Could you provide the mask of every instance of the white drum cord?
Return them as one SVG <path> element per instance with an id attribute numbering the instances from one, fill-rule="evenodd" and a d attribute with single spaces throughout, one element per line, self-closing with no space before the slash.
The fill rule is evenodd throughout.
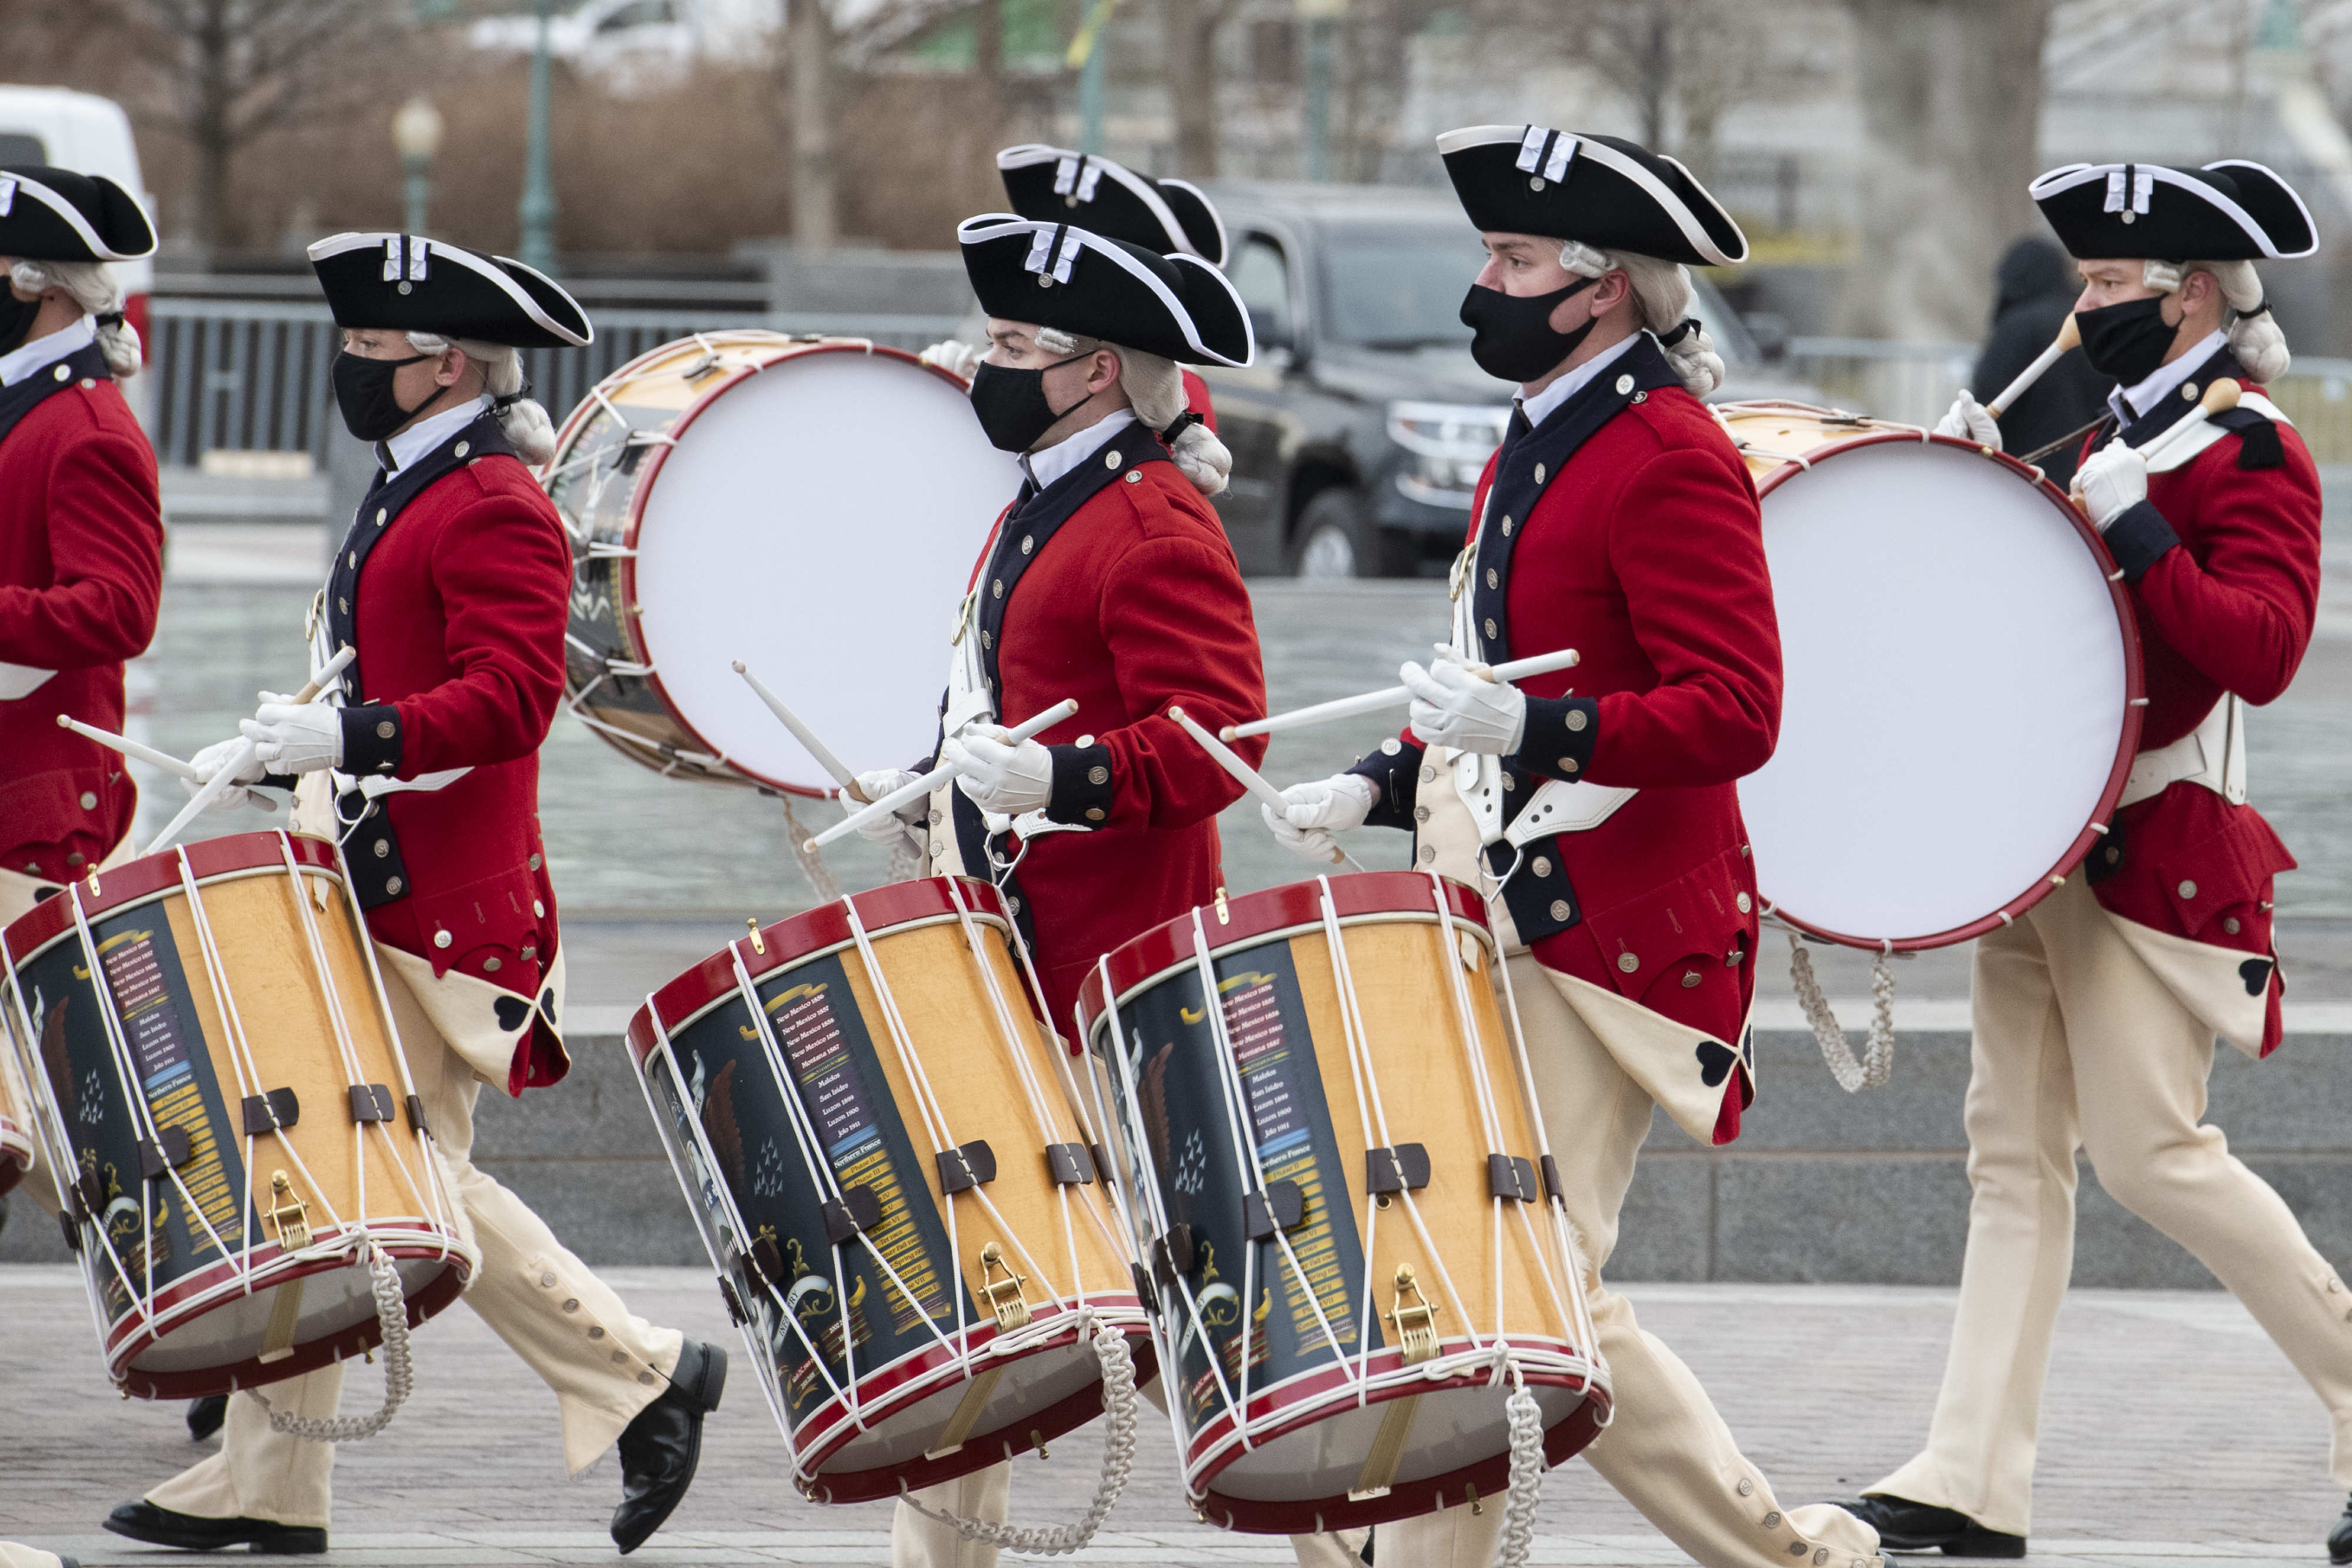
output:
<path id="1" fill-rule="evenodd" d="M 811 836 L 799 821 L 793 810 L 791 795 L 779 791 L 787 830 L 788 844 L 798 866 L 820 903 L 828 904 L 839 901 L 843 896 L 842 890 L 824 858 L 822 850 L 807 848 Z"/>
<path id="2" fill-rule="evenodd" d="M 1123 1331 L 1107 1321 L 1097 1327 L 1091 1343 L 1101 1364 L 1107 1431 L 1102 1471 L 1095 1499 L 1086 1514 L 1074 1523 L 1049 1527 L 1026 1527 L 964 1518 L 947 1511 L 936 1511 L 916 1501 L 902 1479 L 899 1500 L 904 1506 L 954 1530 L 961 1538 L 1023 1554 L 1049 1556 L 1074 1552 L 1087 1546 L 1118 1499 L 1131 1473 L 1135 1453 L 1139 1399 L 1132 1353 Z"/>
<path id="3" fill-rule="evenodd" d="M 1541 1412 L 1535 1396 L 1527 1388 L 1515 1364 L 1511 1369 L 1515 1387 L 1506 1405 L 1510 1456 L 1505 1522 L 1496 1568 L 1524 1568 L 1531 1549 L 1538 1510 L 1544 1461 Z"/>
<path id="4" fill-rule="evenodd" d="M 371 1244 L 367 1259 L 383 1339 L 386 1389 L 383 1406 L 366 1416 L 310 1419 L 278 1411 L 257 1388 L 244 1390 L 268 1413 L 270 1425 L 275 1431 L 313 1443 L 336 1443 L 363 1440 L 384 1429 L 413 1391 L 413 1372 L 406 1311 L 401 1279 L 392 1259 Z"/>
<path id="5" fill-rule="evenodd" d="M 1895 988 L 1887 950 L 1881 950 L 1871 971 L 1874 1009 L 1863 1058 L 1858 1061 L 1846 1041 L 1844 1032 L 1822 991 L 1801 938 L 1792 930 L 1790 973 L 1797 999 L 1812 1030 L 1825 1063 L 1841 1088 L 1849 1093 L 1885 1085 L 1891 1075 L 1894 1049 L 1893 999 Z"/>

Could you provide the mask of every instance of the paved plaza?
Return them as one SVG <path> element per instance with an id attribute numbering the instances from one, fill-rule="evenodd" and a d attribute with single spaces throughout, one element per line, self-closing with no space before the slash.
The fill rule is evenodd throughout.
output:
<path id="1" fill-rule="evenodd" d="M 2063 1313 L 2043 1422 L 2033 1563 L 2151 1565 L 2203 1556 L 2251 1564 L 2325 1563 L 2319 1542 L 2345 1497 L 2326 1482 L 2326 1422 L 2319 1403 L 2234 1301 L 2218 1292 L 2086 1291 L 2074 1293 Z M 553 1396 L 462 1306 L 418 1331 L 416 1393 L 385 1433 L 341 1452 L 332 1563 L 445 1567 L 616 1561 L 603 1530 L 619 1487 L 610 1456 L 576 1482 L 563 1479 Z M 1925 1435 L 1955 1300 L 1945 1289 L 1660 1284 L 1627 1288 L 1644 1322 L 1690 1363 L 1784 1504 L 1850 1495 L 1909 1456 Z M 187 1441 L 179 1406 L 118 1399 L 101 1375 L 79 1280 L 63 1267 L 0 1268 L 0 1366 L 9 1458 L 0 1468 L 0 1534 L 79 1556 L 87 1566 L 165 1563 L 174 1557 L 99 1531 L 104 1513 L 212 1448 Z M 709 1422 L 699 1479 L 667 1528 L 630 1560 L 651 1568 L 740 1563 L 885 1563 L 888 1510 L 878 1503 L 820 1510 L 792 1491 L 782 1440 L 739 1355 L 722 1410 Z M 1134 1479 L 1096 1545 L 1069 1560 L 1090 1568 L 1173 1568 L 1291 1561 L 1279 1541 L 1219 1532 L 1190 1521 L 1165 1426 L 1144 1427 Z M 1667 1565 L 1686 1561 L 1580 1461 L 1546 1477 L 1537 1563 Z M 1087 1428 L 1017 1464 L 1015 1506 L 1022 1523 L 1058 1523 L 1083 1512 L 1097 1479 L 1097 1428 Z M 738 1344 L 706 1270 L 618 1268 L 604 1271 L 636 1312 L 699 1337 Z M 377 1369 L 360 1366 L 347 1384 L 346 1413 L 373 1408 Z"/>

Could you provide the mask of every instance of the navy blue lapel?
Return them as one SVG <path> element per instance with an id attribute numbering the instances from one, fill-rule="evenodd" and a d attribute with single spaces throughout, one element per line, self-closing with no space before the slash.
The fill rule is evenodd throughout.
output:
<path id="1" fill-rule="evenodd" d="M 2121 427 L 2120 434 L 2126 445 L 2140 448 L 2196 410 L 2200 400 L 2214 380 L 2227 377 L 2239 381 L 2242 386 L 2250 381 L 2246 371 L 2226 346 L 2208 358 L 2174 392 L 2160 401 L 2158 406 Z M 2098 444 L 2103 446 L 2116 434 L 2112 425 L 2099 436 Z"/>
<path id="2" fill-rule="evenodd" d="M 0 441 L 4 439 L 42 400 L 83 380 L 112 380 L 112 375 L 97 343 L 93 342 L 54 362 L 34 371 L 23 380 L 0 390 Z"/>

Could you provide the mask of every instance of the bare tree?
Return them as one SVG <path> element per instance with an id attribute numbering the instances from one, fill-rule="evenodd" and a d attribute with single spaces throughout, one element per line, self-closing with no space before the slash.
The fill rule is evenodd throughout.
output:
<path id="1" fill-rule="evenodd" d="M 1188 178 L 1211 178 L 1219 172 L 1217 85 L 1219 80 L 1217 45 L 1221 33 L 1239 7 L 1239 0 L 1161 0 L 1168 80 L 1174 118 L 1176 173 Z"/>

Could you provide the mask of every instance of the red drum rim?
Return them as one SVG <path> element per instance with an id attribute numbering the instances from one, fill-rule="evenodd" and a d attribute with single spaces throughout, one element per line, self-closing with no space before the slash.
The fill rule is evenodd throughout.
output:
<path id="1" fill-rule="evenodd" d="M 1328 879 L 1339 919 L 1383 915 L 1435 917 L 1433 887 L 1443 885 L 1450 914 L 1490 942 L 1491 932 L 1483 901 L 1466 885 L 1416 871 L 1336 874 Z M 1223 917 L 1207 925 L 1213 952 L 1282 931 L 1322 925 L 1321 881 L 1307 881 L 1228 898 Z M 1190 911 L 1135 936 L 1108 955 L 1112 996 L 1123 998 L 1139 985 L 1196 959 Z M 1082 1035 L 1089 1039 L 1108 1009 L 1100 964 L 1082 982 L 1076 1004 Z"/>
<path id="2" fill-rule="evenodd" d="M 180 856 L 184 852 L 197 882 L 242 873 L 286 869 L 286 845 L 290 842 L 295 862 L 304 869 L 341 873 L 337 846 L 323 838 L 281 831 L 232 835 L 186 843 L 77 879 L 80 909 L 94 921 L 118 909 L 181 886 Z M 10 962 L 19 964 L 74 925 L 71 890 L 48 897 L 0 932 Z"/>
<path id="3" fill-rule="evenodd" d="M 898 1465 L 827 1473 L 819 1468 L 859 1435 L 844 1401 L 835 1397 L 811 1408 L 797 1428 L 786 1427 L 796 1468 L 819 1471 L 813 1479 L 793 1479 L 803 1496 L 822 1503 L 863 1502 L 898 1496 L 901 1481 L 913 1489 L 959 1478 L 1000 1460 L 990 1452 L 991 1433 L 977 1434 L 952 1453 Z M 915 1386 L 958 1358 L 936 1343 L 859 1379 L 860 1407 L 867 1421 L 887 1420 L 902 1409 L 961 1385 L 952 1382 Z M 1132 1294 L 1089 1297 L 1097 1319 L 1118 1327 L 1129 1344 L 1139 1389 L 1159 1375 L 1146 1312 Z M 1023 1425 L 1048 1441 L 1063 1437 L 1104 1413 L 1100 1378 L 1025 1418 Z M 1069 1329 L 1034 1345 L 1019 1358 L 1086 1344 L 1076 1308 L 1063 1308 L 1071 1321 Z M 976 1324 L 966 1335 L 977 1349 L 996 1337 L 992 1323 L 983 1333 Z M 822 1429 L 806 1452 L 798 1448 L 797 1433 Z"/>
<path id="4" fill-rule="evenodd" d="M 695 421 L 729 390 L 782 362 L 814 355 L 847 354 L 898 361 L 939 378 L 964 392 L 970 382 L 909 351 L 851 337 L 806 341 L 780 340 L 766 353 L 752 344 L 740 344 L 740 350 L 756 357 L 712 379 L 677 416 L 668 432 L 670 440 L 652 444 L 639 465 L 639 477 L 629 500 L 621 543 L 629 553 L 619 558 L 619 582 L 623 603 L 637 605 L 636 557 L 644 509 L 656 486 L 667 456 Z M 650 670 L 644 677 L 667 713 L 706 755 L 724 758 L 724 752 L 694 727 L 663 682 L 661 659 L 640 618 L 632 630 Z M 831 791 L 767 777 L 728 757 L 724 767 L 764 787 L 805 799 L 829 799 Z M 605 406 L 593 395 L 582 402 L 557 434 L 556 451 L 562 452 L 582 424 Z M 598 389 L 679 348 L 676 341 L 657 347 L 615 369 L 597 382 Z"/>
<path id="5" fill-rule="evenodd" d="M 104 1343 L 110 1376 L 127 1395 L 161 1400 L 202 1397 L 284 1380 L 371 1350 L 382 1343 L 382 1326 L 373 1313 L 346 1331 L 297 1346 L 290 1354 L 265 1364 L 257 1357 L 226 1365 L 167 1373 L 134 1371 L 130 1364 L 156 1343 L 156 1337 L 136 1315 L 127 1315 L 109 1330 Z M 413 1241 L 383 1244 L 383 1250 L 395 1262 L 442 1260 L 448 1266 L 426 1286 L 405 1301 L 408 1326 L 415 1329 L 458 1299 L 471 1273 L 453 1230 L 445 1248 Z M 281 1249 L 272 1241 L 240 1254 L 251 1273 L 268 1275 L 257 1290 L 350 1266 L 347 1260 L 331 1258 L 308 1264 L 271 1267 L 285 1262 Z M 149 1304 L 157 1314 L 236 1281 L 239 1270 L 226 1260 L 173 1283 Z M 402 1228 L 434 1229 L 429 1220 L 388 1218 L 344 1228 L 343 1236 Z"/>
<path id="6" fill-rule="evenodd" d="M 2126 704 L 2116 758 L 2095 811 L 2063 854 L 2025 890 L 1988 915 L 1945 931 L 1902 939 L 1855 936 L 1801 920 L 1767 900 L 1760 912 L 1812 937 L 1847 947 L 1874 952 L 1927 951 L 1967 942 L 2008 925 L 2048 896 L 2105 836 L 2095 825 L 2112 818 L 2129 776 L 2144 722 L 2145 677 L 2141 643 L 2128 591 L 2100 534 L 2041 471 L 2012 455 L 1972 441 L 1908 427 L 1871 429 L 1809 449 L 1802 461 L 1785 460 L 1757 481 L 1759 500 L 1791 477 L 1829 458 L 1864 447 L 1890 443 L 1944 445 L 2004 466 L 2028 481 L 2064 517 L 2101 568 L 2124 646 Z M 1772 405 L 1827 416 L 1834 411 L 1793 403 Z"/>
<path id="7" fill-rule="evenodd" d="M 764 975 L 825 952 L 855 945 L 856 939 L 843 904 L 852 902 L 869 939 L 909 925 L 958 918 L 959 911 L 950 883 L 961 889 L 964 908 L 975 917 L 1012 927 L 996 888 L 982 880 L 959 876 L 890 883 L 821 905 L 759 929 L 757 944 L 744 937 L 665 984 L 632 1017 L 626 1033 L 627 1045 L 640 1069 L 666 1033 L 682 1028 L 710 1006 L 725 999 L 738 989 L 733 956 L 740 951 L 745 968 L 755 982 Z"/>

